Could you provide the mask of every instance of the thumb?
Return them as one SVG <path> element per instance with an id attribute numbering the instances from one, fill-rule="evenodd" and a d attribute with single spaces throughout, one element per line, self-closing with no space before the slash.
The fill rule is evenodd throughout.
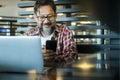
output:
<path id="1" fill-rule="evenodd" d="M 43 44 L 42 49 L 46 49 L 46 46 L 44 45 Z"/>

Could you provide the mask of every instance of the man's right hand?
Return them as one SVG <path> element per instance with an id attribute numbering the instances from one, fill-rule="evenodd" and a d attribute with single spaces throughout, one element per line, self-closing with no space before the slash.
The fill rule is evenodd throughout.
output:
<path id="1" fill-rule="evenodd" d="M 52 50 L 46 50 L 46 48 L 47 47 L 43 46 L 42 51 L 44 59 L 44 61 L 49 61 L 54 60 L 55 56 L 55 52 Z"/>

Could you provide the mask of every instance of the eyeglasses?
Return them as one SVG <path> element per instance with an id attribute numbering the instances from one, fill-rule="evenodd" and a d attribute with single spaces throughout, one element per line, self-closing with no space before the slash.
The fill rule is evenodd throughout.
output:
<path id="1" fill-rule="evenodd" d="M 40 15 L 42 16 L 37 16 L 37 19 L 41 21 L 43 21 L 47 18 L 49 20 L 53 20 L 55 17 L 55 15 L 50 15 L 44 16 Z"/>

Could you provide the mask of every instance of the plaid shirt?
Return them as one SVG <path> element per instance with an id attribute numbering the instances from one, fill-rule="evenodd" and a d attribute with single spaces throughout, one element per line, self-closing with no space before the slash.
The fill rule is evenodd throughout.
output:
<path id="1" fill-rule="evenodd" d="M 77 57 L 76 44 L 74 40 L 73 33 L 72 32 L 67 26 L 63 25 L 60 26 L 56 25 L 54 32 L 54 34 L 52 38 L 50 39 L 53 40 L 57 40 L 57 45 L 56 54 L 55 61 L 56 61 L 62 64 L 62 65 L 73 62 L 76 58 Z M 24 35 L 31 36 L 42 36 L 41 32 L 40 31 L 40 27 L 34 27 L 36 28 L 32 28 L 24 33 L 26 34 Z"/>

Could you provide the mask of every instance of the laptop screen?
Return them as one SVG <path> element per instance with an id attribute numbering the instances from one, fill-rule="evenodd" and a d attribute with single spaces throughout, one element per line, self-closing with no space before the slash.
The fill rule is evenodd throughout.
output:
<path id="1" fill-rule="evenodd" d="M 1 71 L 14 72 L 26 72 L 34 70 L 39 73 L 40 71 L 41 73 L 44 69 L 44 65 L 42 53 L 41 46 L 41 38 L 37 36 L 0 36 L 0 73 Z"/>

